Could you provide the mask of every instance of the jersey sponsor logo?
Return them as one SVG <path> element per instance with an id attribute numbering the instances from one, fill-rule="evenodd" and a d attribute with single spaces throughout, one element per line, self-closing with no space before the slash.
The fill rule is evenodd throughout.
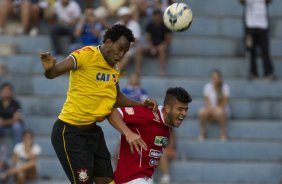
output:
<path id="1" fill-rule="evenodd" d="M 160 158 L 163 152 L 158 150 L 152 149 L 150 149 L 149 156 L 152 157 L 156 158 Z"/>
<path id="2" fill-rule="evenodd" d="M 111 79 L 111 77 L 116 84 L 116 75 L 114 74 L 107 74 L 99 72 L 96 74 L 96 80 L 101 81 L 110 81 Z"/>
<path id="3" fill-rule="evenodd" d="M 154 117 L 153 121 L 160 122 L 160 118 L 158 114 L 159 113 L 153 112 Z"/>
<path id="4" fill-rule="evenodd" d="M 154 166 L 158 165 L 158 160 L 152 159 L 150 159 L 149 164 L 150 166 Z"/>
<path id="5" fill-rule="evenodd" d="M 154 142 L 155 145 L 160 146 L 166 146 L 168 143 L 168 138 L 164 136 L 156 136 Z"/>
<path id="6" fill-rule="evenodd" d="M 134 115 L 134 109 L 131 107 L 125 107 L 125 112 L 129 115 Z"/>
<path id="7" fill-rule="evenodd" d="M 90 178 L 89 177 L 87 173 L 87 169 L 81 169 L 77 171 L 78 175 L 78 177 L 79 181 L 84 182 L 88 182 L 86 181 Z"/>

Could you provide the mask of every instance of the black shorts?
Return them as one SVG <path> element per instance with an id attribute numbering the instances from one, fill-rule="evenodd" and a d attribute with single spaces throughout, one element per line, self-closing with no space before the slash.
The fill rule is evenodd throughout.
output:
<path id="1" fill-rule="evenodd" d="M 101 128 L 97 125 L 92 128 L 88 130 L 81 129 L 70 125 L 58 119 L 53 126 L 51 138 L 52 144 L 63 168 L 65 172 L 71 183 L 84 184 L 93 184 L 93 177 L 106 177 L 113 178 L 113 169 L 111 163 L 111 156 L 107 148 L 103 133 Z"/>

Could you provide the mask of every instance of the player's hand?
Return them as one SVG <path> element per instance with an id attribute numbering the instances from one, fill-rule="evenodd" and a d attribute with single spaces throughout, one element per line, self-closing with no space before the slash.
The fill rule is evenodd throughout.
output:
<path id="1" fill-rule="evenodd" d="M 143 106 L 147 107 L 152 108 L 155 113 L 157 110 L 158 105 L 156 100 L 148 98 L 147 99 L 146 98 L 144 102 L 143 100 L 143 104 L 142 102 Z"/>
<path id="2" fill-rule="evenodd" d="M 52 56 L 49 52 L 42 52 L 44 53 L 40 53 L 40 57 L 42 65 L 46 71 L 51 69 L 55 66 L 56 60 L 56 58 Z"/>
<path id="3" fill-rule="evenodd" d="M 146 150 L 147 150 L 147 146 L 146 144 L 141 137 L 141 136 L 135 133 L 131 132 L 130 134 L 126 135 L 126 139 L 130 147 L 131 153 L 134 153 L 134 149 L 136 149 L 136 150 L 140 155 L 141 151 L 140 148 Z"/>

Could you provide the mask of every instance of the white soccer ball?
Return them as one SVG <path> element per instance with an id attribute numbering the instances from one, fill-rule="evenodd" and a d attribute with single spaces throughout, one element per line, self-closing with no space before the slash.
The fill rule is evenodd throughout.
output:
<path id="1" fill-rule="evenodd" d="M 174 3 L 169 6 L 166 9 L 163 16 L 163 20 L 166 27 L 172 31 L 182 32 L 183 31 L 187 30 L 190 26 L 192 22 L 193 16 L 192 10 L 191 9 L 187 4 L 183 3 Z"/>

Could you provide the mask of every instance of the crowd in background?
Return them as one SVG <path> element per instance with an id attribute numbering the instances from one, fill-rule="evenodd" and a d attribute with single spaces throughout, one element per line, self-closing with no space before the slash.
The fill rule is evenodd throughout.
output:
<path id="1" fill-rule="evenodd" d="M 135 66 L 134 71 L 129 76 L 129 83 L 122 91 L 131 98 L 142 101 L 149 94 L 141 87 L 140 80 L 142 73 L 142 62 L 145 56 L 151 56 L 156 58 L 159 62 L 159 71 L 157 72 L 162 77 L 166 75 L 166 65 L 169 54 L 169 49 L 173 35 L 164 25 L 162 21 L 162 13 L 168 5 L 175 1 L 133 0 L 123 0 L 115 1 L 108 0 L 97 2 L 90 0 L 81 1 L 67 0 L 2 0 L 0 7 L 0 34 L 9 34 L 6 29 L 7 22 L 12 16 L 20 19 L 20 25 L 15 34 L 20 35 L 27 34 L 32 37 L 35 37 L 43 32 L 41 24 L 48 25 L 49 33 L 52 45 L 52 53 L 55 55 L 65 55 L 70 53 L 75 50 L 88 45 L 98 45 L 103 42 L 102 37 L 103 32 L 113 24 L 117 23 L 125 25 L 132 30 L 135 40 L 130 49 L 119 65 L 122 72 L 132 60 Z M 13 85 L 6 83 L 1 86 L 0 121 L 0 132 L 1 136 L 8 134 L 13 135 L 13 155 L 11 167 L 9 167 L 8 158 L 5 146 L 0 144 L 0 180 L 7 180 L 10 176 L 15 175 L 18 183 L 24 183 L 25 180 L 36 178 L 36 161 L 41 152 L 40 146 L 33 143 L 33 134 L 29 131 L 24 131 L 24 124 L 22 116 L 20 103 L 13 97 Z M 246 50 L 249 52 L 250 60 L 249 79 L 255 79 L 259 77 L 256 64 L 257 50 L 257 46 L 261 48 L 264 68 L 264 77 L 270 80 L 275 80 L 274 69 L 269 52 L 269 38 L 268 32 L 269 26 L 267 14 L 267 5 L 271 1 L 257 1 L 239 0 L 245 7 L 244 21 L 246 30 L 245 41 Z M 203 87 L 204 107 L 199 110 L 199 124 L 200 130 L 198 139 L 203 142 L 207 137 L 206 122 L 215 122 L 219 124 L 220 130 L 220 139 L 225 142 L 228 138 L 228 134 L 226 128 L 227 121 L 231 114 L 228 104 L 230 95 L 230 86 L 223 82 L 223 76 L 219 70 L 215 70 L 210 73 L 211 81 Z M 173 159 L 177 157 L 176 146 L 176 137 L 175 136 L 162 158 L 160 165 L 163 176 L 160 180 L 164 183 L 168 183 L 170 179 L 168 167 L 168 160 Z M 261 20 L 254 19 L 251 11 L 261 14 Z M 67 47 L 61 44 L 61 39 L 67 38 Z"/>

